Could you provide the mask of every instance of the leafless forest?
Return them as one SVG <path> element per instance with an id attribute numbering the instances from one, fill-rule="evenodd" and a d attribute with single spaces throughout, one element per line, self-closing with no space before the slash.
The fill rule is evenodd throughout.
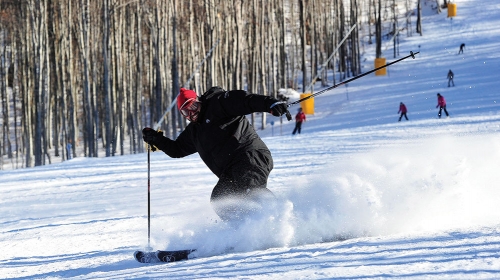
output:
<path id="1" fill-rule="evenodd" d="M 12 168 L 32 167 L 63 161 L 76 156 L 97 157 L 139 153 L 144 152 L 141 129 L 146 126 L 156 126 L 183 85 L 200 93 L 215 85 L 228 89 L 245 89 L 253 93 L 276 96 L 279 88 L 293 88 L 301 92 L 300 83 L 309 84 L 317 76 L 320 83 L 334 83 L 351 76 L 360 74 L 363 42 L 377 44 L 376 58 L 381 55 L 380 47 L 383 36 L 398 38 L 395 34 L 409 36 L 415 30 L 408 18 L 422 0 L 151 0 L 0 0 L 0 84 L 1 108 L 0 169 L 7 164 Z M 186 122 L 173 109 L 158 125 L 168 137 L 175 138 Z M 325 68 L 334 72 L 337 81 L 327 81 Z M 255 126 L 261 128 L 266 124 L 264 115 Z M 68 143 L 72 145 L 71 155 L 66 148 Z M 355 23 L 357 27 L 348 32 Z M 339 46 L 344 37 L 348 38 Z"/>

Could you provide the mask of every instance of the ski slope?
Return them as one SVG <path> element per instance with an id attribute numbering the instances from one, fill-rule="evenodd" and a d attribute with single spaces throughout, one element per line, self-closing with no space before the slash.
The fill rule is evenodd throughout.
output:
<path id="1" fill-rule="evenodd" d="M 428 6 L 424 6 L 423 36 L 401 37 L 400 56 L 406 56 L 411 51 L 421 51 L 416 57 L 390 66 L 387 77 L 370 75 L 316 97 L 314 115 L 308 115 L 301 134 L 292 136 L 293 124 L 269 117 L 275 124 L 259 132 L 272 152 L 275 165 L 267 184 L 278 198 L 278 203 L 267 207 L 266 214 L 235 225 L 221 222 L 210 207 L 209 198 L 217 179 L 195 154 L 183 159 L 172 159 L 161 152 L 151 153 L 151 246 L 155 249 L 197 249 L 195 259 L 177 263 L 146 265 L 135 262 L 132 253 L 147 246 L 147 154 L 106 158 L 76 158 L 59 164 L 0 172 L 0 279 L 359 279 L 500 279 L 500 160 L 500 2 L 494 0 L 456 0 L 458 15 L 451 21 L 445 13 L 433 14 Z M 437 92 L 446 97 L 450 118 L 437 119 Z M 409 121 L 398 122 L 399 101 L 407 104 Z M 373 69 L 374 51 L 367 51 L 363 72 Z M 455 87 L 448 88 L 446 75 L 450 68 L 455 74 Z M 466 43 L 464 55 L 457 55 L 460 43 Z M 392 50 L 387 50 L 387 61 L 392 61 Z M 293 115 L 298 107 L 290 107 Z"/>

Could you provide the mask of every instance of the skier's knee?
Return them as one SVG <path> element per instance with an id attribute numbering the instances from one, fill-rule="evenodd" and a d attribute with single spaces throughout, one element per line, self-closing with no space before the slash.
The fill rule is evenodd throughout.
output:
<path id="1" fill-rule="evenodd" d="M 213 198 L 211 200 L 212 206 L 217 215 L 224 221 L 242 220 L 257 213 L 263 213 L 265 206 L 266 206 L 276 201 L 276 198 L 270 190 L 264 187 L 265 188 L 249 188 L 243 193 L 236 194 Z"/>

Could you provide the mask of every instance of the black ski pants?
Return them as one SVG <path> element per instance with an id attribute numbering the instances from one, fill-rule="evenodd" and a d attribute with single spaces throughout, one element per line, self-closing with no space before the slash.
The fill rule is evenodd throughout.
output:
<path id="1" fill-rule="evenodd" d="M 297 131 L 300 135 L 301 131 L 302 122 L 296 122 L 295 128 L 294 129 L 292 133 L 293 135 L 297 133 Z"/>
<path id="2" fill-rule="evenodd" d="M 249 150 L 237 156 L 225 170 L 220 177 L 211 194 L 211 202 L 214 209 L 218 216 L 223 220 L 230 220 L 241 219 L 250 212 L 254 211 L 254 205 L 249 205 L 249 202 L 256 202 L 262 200 L 263 197 L 275 197 L 267 187 L 267 179 L 273 167 L 273 161 L 270 152 L 265 150 Z"/>
<path id="3" fill-rule="evenodd" d="M 407 119 L 405 120 L 408 120 L 407 113 L 401 113 L 401 114 L 398 121 L 402 121 L 401 120 L 403 116 Z"/>
<path id="4" fill-rule="evenodd" d="M 446 109 L 446 105 L 444 106 L 440 106 L 438 114 L 438 117 L 441 118 L 442 109 L 443 111 L 444 109 L 444 111 L 446 115 L 446 116 L 450 116 L 449 115 Z"/>

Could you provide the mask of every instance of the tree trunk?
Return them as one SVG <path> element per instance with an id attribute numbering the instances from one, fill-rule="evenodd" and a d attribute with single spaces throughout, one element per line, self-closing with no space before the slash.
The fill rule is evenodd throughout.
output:
<path id="1" fill-rule="evenodd" d="M 172 18 L 172 56 L 171 67 L 172 75 L 172 97 L 171 102 L 174 102 L 177 95 L 180 91 L 179 78 L 179 74 L 177 60 L 177 53 L 176 30 L 177 27 L 176 22 L 176 14 L 174 10 L 174 14 Z M 172 114 L 172 136 L 175 140 L 177 137 L 177 129 L 176 114 Z M 175 0 L 173 2 L 175 8 Z"/>
<path id="2" fill-rule="evenodd" d="M 80 0 L 81 11 L 80 32 L 80 52 L 81 62 L 83 67 L 82 71 L 83 81 L 83 104 L 85 120 L 84 121 L 84 155 L 91 157 L 95 155 L 95 145 L 94 120 L 92 106 L 90 87 L 89 60 L 89 41 L 88 37 L 89 11 L 89 0 Z"/>
<path id="3" fill-rule="evenodd" d="M 417 0 L 418 2 L 417 6 L 417 10 L 418 16 L 417 14 L 416 32 L 420 34 L 421 36 L 423 35 L 421 23 L 422 19 L 422 12 L 421 1 L 423 0 Z"/>
<path id="4" fill-rule="evenodd" d="M 300 29 L 301 51 L 301 60 L 302 82 L 302 91 L 304 94 L 305 90 L 305 86 L 308 82 L 307 77 L 307 53 L 306 30 L 306 9 L 307 5 L 304 0 L 299 0 L 299 4 L 300 24 Z"/>
<path id="5" fill-rule="evenodd" d="M 383 0 L 378 0 L 378 9 L 373 9 L 375 10 L 377 22 L 376 25 L 376 58 L 381 58 L 382 56 L 382 21 L 381 17 L 382 9 L 381 1 Z M 377 16 L 377 11 L 378 10 L 378 14 Z"/>
<path id="6" fill-rule="evenodd" d="M 103 20 L 102 41 L 103 70 L 103 85 L 104 107 L 104 122 L 105 132 L 103 137 L 105 137 L 105 156 L 110 158 L 112 149 L 111 144 L 112 146 L 114 135 L 112 132 L 112 125 L 113 123 L 111 113 L 111 103 L 110 80 L 110 73 L 109 69 L 110 59 L 108 54 L 109 36 L 110 31 L 109 16 L 109 5 L 108 0 L 103 0 L 102 9 Z"/>

